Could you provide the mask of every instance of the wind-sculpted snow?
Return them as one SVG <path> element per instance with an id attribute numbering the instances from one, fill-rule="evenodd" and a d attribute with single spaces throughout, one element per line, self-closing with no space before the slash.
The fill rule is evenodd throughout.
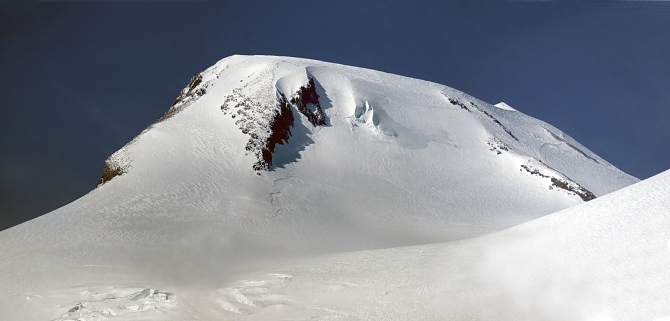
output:
<path id="1" fill-rule="evenodd" d="M 511 108 L 492 105 L 442 85 L 371 70 L 297 58 L 260 56 L 232 56 L 199 73 L 188 83 L 166 115 L 108 158 L 101 185 L 77 201 L 39 218 L 0 232 L 0 315 L 6 319 L 51 320 L 69 318 L 105 317 L 105 309 L 133 314 L 125 297 L 117 296 L 106 305 L 72 296 L 68 289 L 84 287 L 103 293 L 102 287 L 133 289 L 160 289 L 177 297 L 164 307 L 159 299 L 138 315 L 160 311 L 165 319 L 186 320 L 235 319 L 249 314 L 265 320 L 275 311 L 291 311 L 285 319 L 342 317 L 357 319 L 422 319 L 421 309 L 434 307 L 425 292 L 394 279 L 365 279 L 390 263 L 377 257 L 362 270 L 372 274 L 354 276 L 357 265 L 326 267 L 334 274 L 349 270 L 356 280 L 325 280 L 328 273 L 310 264 L 325 282 L 316 284 L 306 271 L 269 272 L 265 261 L 282 262 L 292 257 L 313 257 L 330 253 L 394 248 L 477 238 L 577 205 L 637 182 L 554 127 Z M 397 315 L 333 312 L 344 305 L 373 298 L 390 303 Z M 18 299 L 24 293 L 46 297 L 50 293 L 65 293 L 62 302 Z M 451 289 L 426 287 L 441 302 L 461 302 L 450 297 Z M 334 300 L 331 306 L 316 294 L 312 302 L 303 294 L 313 285 Z M 396 259 L 408 270 L 422 263 L 400 255 Z M 401 302 L 416 295 L 428 301 L 412 308 Z M 240 282 L 242 273 L 249 273 L 248 283 Z M 453 271 L 469 270 L 459 265 Z M 417 273 L 439 273 L 418 269 Z"/>

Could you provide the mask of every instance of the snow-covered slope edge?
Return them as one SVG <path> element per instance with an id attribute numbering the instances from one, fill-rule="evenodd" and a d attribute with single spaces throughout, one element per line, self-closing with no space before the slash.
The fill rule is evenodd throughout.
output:
<path id="1" fill-rule="evenodd" d="M 494 234 L 464 241 L 322 256 L 285 262 L 268 261 L 266 270 L 242 275 L 225 287 L 211 293 L 213 300 L 223 301 L 220 317 L 238 320 L 333 318 L 360 320 L 667 320 L 670 314 L 670 170 L 646 180 L 588 203 L 576 206 Z M 235 299 L 234 293 L 245 298 L 246 304 Z"/>

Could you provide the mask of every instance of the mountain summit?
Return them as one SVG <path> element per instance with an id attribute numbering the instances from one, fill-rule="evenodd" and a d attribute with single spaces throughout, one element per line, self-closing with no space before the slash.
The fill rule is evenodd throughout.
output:
<path id="1" fill-rule="evenodd" d="M 254 186 L 272 185 L 277 198 L 282 185 L 306 184 L 300 194 L 315 199 L 322 199 L 332 187 L 353 195 L 347 199 L 354 203 L 361 192 L 388 188 L 394 191 L 413 191 L 400 197 L 403 213 L 412 213 L 412 203 L 433 204 L 429 216 L 448 217 L 452 215 L 480 216 L 492 210 L 505 217 L 507 207 L 517 212 L 527 207 L 537 214 L 537 207 L 520 205 L 536 203 L 545 214 L 619 189 L 637 181 L 614 167 L 551 125 L 527 116 L 504 103 L 492 105 L 446 86 L 370 70 L 296 58 L 257 56 L 233 56 L 224 59 L 192 78 L 165 115 L 138 137 L 107 160 L 100 186 L 123 174 L 148 181 L 159 182 L 192 172 L 206 171 L 211 175 L 220 175 L 219 184 L 229 180 L 230 176 L 256 174 L 258 179 L 244 179 Z M 481 206 L 461 208 L 463 199 L 480 200 Z M 320 187 L 307 187 L 319 182 Z"/>
<path id="2" fill-rule="evenodd" d="M 95 205 L 96 212 L 142 221 L 162 219 L 166 227 L 175 222 L 211 220 L 242 239 L 277 238 L 290 242 L 271 244 L 291 251 L 305 247 L 330 250 L 416 244 L 462 238 L 495 231 L 587 201 L 638 181 L 622 172 L 553 126 L 528 116 L 503 103 L 494 106 L 447 86 L 371 70 L 297 58 L 261 56 L 230 56 L 193 77 L 163 117 L 108 159 L 98 188 L 78 202 Z"/>
<path id="3" fill-rule="evenodd" d="M 187 282 L 222 283 L 228 275 L 264 258 L 407 246 L 470 238 L 497 231 L 576 205 L 637 182 L 556 128 L 502 103 L 493 105 L 446 86 L 377 71 L 305 59 L 263 56 L 229 56 L 192 78 L 163 117 L 107 159 L 98 187 L 73 203 L 34 220 L 0 232 L 0 294 L 43 290 L 88 282 L 117 284 L 160 284 Z M 114 297 L 127 305 L 140 299 L 158 304 L 169 302 L 172 294 L 151 288 L 116 290 Z M 83 305 L 71 307 L 68 318 L 91 310 Z"/>

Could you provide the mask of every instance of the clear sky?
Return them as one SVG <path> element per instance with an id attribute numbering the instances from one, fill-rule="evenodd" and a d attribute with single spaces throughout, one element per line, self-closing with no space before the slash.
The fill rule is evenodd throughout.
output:
<path id="1" fill-rule="evenodd" d="M 670 1 L 239 1 L 64 1 L 0 0 L 0 138 L 0 230 L 46 213 L 81 197 L 94 187 L 102 171 L 104 160 L 163 114 L 192 76 L 232 53 L 295 56 L 369 68 L 444 84 L 494 104 L 503 101 L 520 111 L 558 127 L 597 154 L 629 174 L 644 179 L 670 168 L 670 17 Z"/>

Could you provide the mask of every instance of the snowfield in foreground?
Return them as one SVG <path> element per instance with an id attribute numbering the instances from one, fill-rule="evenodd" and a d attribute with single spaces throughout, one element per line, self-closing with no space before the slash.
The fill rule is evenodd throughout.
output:
<path id="1" fill-rule="evenodd" d="M 297 58 L 258 56 L 231 56 L 195 76 L 163 117 L 107 160 L 98 187 L 72 204 L 0 233 L 0 318 L 11 320 L 297 320 L 309 319 L 374 320 L 654 320 L 670 316 L 668 221 L 670 174 L 666 172 L 639 183 L 549 124 L 525 115 L 504 103 L 491 105 L 447 86 L 375 71 Z"/>
<path id="2" fill-rule="evenodd" d="M 67 286 L 62 289 L 16 294 L 1 301 L 3 314 L 10 319 L 37 320 L 103 320 L 113 317 L 118 320 L 468 320 L 669 320 L 670 310 L 670 170 L 652 178 L 585 204 L 570 208 L 498 233 L 461 241 L 280 260 L 272 259 L 255 261 L 252 273 L 237 273 L 225 282 L 225 286 L 215 289 L 203 285 L 185 284 L 168 286 L 178 294 L 159 292 L 153 289 L 126 289 L 113 286 L 88 285 Z M 123 282 L 116 270 L 98 270 L 91 284 Z M 49 271 L 50 277 L 63 277 L 76 271 Z"/>
<path id="3" fill-rule="evenodd" d="M 305 320 L 310 319 L 391 320 L 667 320 L 670 316 L 670 170 L 644 181 L 603 197 L 494 234 L 462 241 L 322 256 L 285 262 L 266 262 L 267 270 L 246 275 L 217 292 L 222 309 L 238 314 L 229 318 L 237 320 Z"/>

